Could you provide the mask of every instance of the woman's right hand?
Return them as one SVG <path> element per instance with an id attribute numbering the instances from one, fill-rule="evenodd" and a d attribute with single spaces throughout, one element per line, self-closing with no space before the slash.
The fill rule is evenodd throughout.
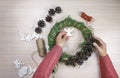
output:
<path id="1" fill-rule="evenodd" d="M 97 49 L 99 56 L 106 56 L 107 55 L 106 50 L 106 46 L 105 42 L 101 39 L 95 36 L 92 37 L 97 40 L 97 41 L 93 43 L 94 47 Z"/>
<path id="2" fill-rule="evenodd" d="M 67 42 L 68 36 L 67 37 L 66 32 L 62 31 L 57 35 L 56 40 L 56 45 L 58 45 L 63 48 L 65 44 L 66 40 Z"/>

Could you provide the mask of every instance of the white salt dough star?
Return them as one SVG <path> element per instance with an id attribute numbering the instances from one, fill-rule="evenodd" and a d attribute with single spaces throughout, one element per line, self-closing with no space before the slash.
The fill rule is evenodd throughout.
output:
<path id="1" fill-rule="evenodd" d="M 27 33 L 18 32 L 19 37 L 20 35 L 20 40 L 27 41 L 25 42 L 30 42 L 31 40 L 40 38 L 42 36 L 40 34 L 34 33 L 31 34 Z"/>
<path id="2" fill-rule="evenodd" d="M 74 29 L 73 27 L 68 28 L 67 26 L 65 29 L 64 27 L 64 31 L 68 32 L 67 33 L 67 36 L 72 36 L 71 32 L 72 33 Z"/>
<path id="3" fill-rule="evenodd" d="M 15 64 L 15 68 L 17 68 L 17 69 L 21 67 L 22 61 L 23 60 L 17 59 L 12 62 Z"/>

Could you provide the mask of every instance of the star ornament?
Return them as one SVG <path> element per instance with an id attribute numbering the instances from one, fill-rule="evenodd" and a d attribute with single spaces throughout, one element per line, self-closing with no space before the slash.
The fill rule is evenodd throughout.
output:
<path id="1" fill-rule="evenodd" d="M 67 36 L 72 36 L 72 31 L 73 33 L 74 29 L 73 27 L 65 27 L 64 30 L 65 31 L 67 32 Z"/>

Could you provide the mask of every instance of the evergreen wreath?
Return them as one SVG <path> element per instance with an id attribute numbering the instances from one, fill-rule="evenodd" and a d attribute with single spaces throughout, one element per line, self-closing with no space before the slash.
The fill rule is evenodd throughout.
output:
<path id="1" fill-rule="evenodd" d="M 55 24 L 52 28 L 48 35 L 48 40 L 49 50 L 51 50 L 54 46 L 56 42 L 55 43 L 55 39 L 57 35 L 60 31 L 62 29 L 65 27 L 74 27 L 81 31 L 84 38 L 84 42 L 78 46 L 82 49 L 79 51 L 75 53 L 77 54 L 73 55 L 68 54 L 65 52 L 64 51 L 60 58 L 59 61 L 60 62 L 62 62 L 66 64 L 64 65 L 71 66 L 76 66 L 78 63 L 78 65 L 82 65 L 84 62 L 85 61 L 89 58 L 87 57 L 90 57 L 93 52 L 94 46 L 93 48 L 93 43 L 95 40 L 96 39 L 92 38 L 92 34 L 93 34 L 91 30 L 87 27 L 85 25 L 83 22 L 79 22 L 75 20 L 68 16 L 67 18 L 66 18 L 62 21 Z"/>

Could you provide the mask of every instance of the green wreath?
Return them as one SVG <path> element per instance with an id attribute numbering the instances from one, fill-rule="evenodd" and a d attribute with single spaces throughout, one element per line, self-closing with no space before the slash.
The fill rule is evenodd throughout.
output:
<path id="1" fill-rule="evenodd" d="M 80 65 L 83 64 L 84 61 L 88 59 L 88 57 L 90 57 L 93 51 L 93 47 L 92 42 L 93 44 L 94 40 L 91 35 L 92 35 L 92 31 L 87 27 L 85 25 L 83 22 L 79 22 L 75 20 L 71 19 L 71 17 L 68 17 L 66 18 L 62 21 L 55 24 L 51 30 L 48 35 L 48 40 L 49 50 L 51 50 L 55 44 L 56 43 L 55 40 L 56 35 L 60 32 L 60 30 L 64 28 L 65 27 L 74 27 L 81 31 L 84 38 L 84 41 L 81 45 L 80 43 L 81 50 L 77 52 L 76 53 L 75 55 L 71 55 L 66 53 L 67 52 L 63 52 L 63 53 L 60 58 L 59 61 L 59 62 L 63 62 L 66 64 L 64 65 L 71 66 L 75 66 L 76 64 Z"/>

